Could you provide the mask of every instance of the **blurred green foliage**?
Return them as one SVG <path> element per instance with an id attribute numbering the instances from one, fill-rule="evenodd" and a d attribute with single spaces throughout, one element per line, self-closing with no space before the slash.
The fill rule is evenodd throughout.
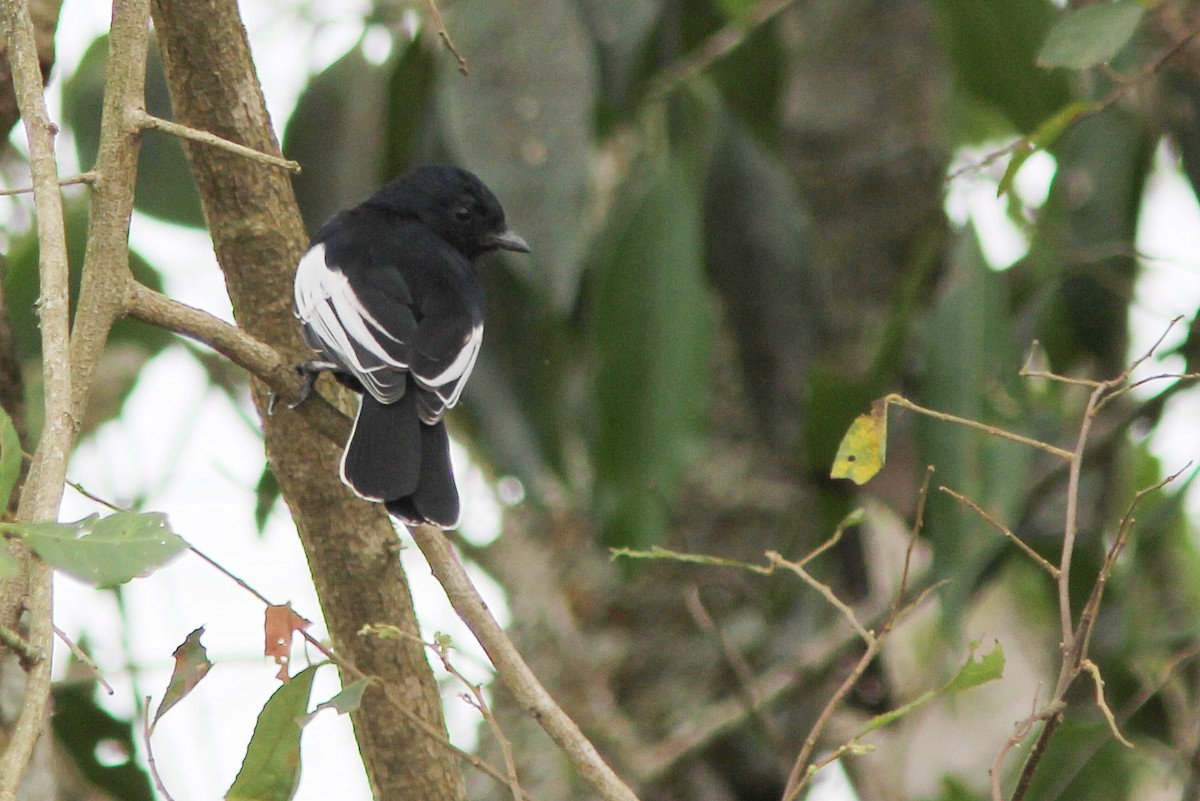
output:
<path id="1" fill-rule="evenodd" d="M 846 424 L 886 391 L 901 391 L 925 405 L 1072 448 L 1080 410 L 1079 391 L 1016 377 L 1035 337 L 1058 373 L 1107 379 L 1129 361 L 1127 323 L 1139 267 L 1134 253 L 1143 193 L 1166 118 L 1193 182 L 1200 164 L 1200 80 L 1167 71 L 1172 110 L 1117 104 L 1073 124 L 1045 145 L 1058 164 L 1048 198 L 1039 209 L 1008 199 L 1010 215 L 1030 240 L 1029 252 L 1003 272 L 987 264 L 971 223 L 956 229 L 943 219 L 906 237 L 907 249 L 872 267 L 893 291 L 883 304 L 871 302 L 872 286 L 847 286 L 808 215 L 824 196 L 850 196 L 864 206 L 923 202 L 880 194 L 883 172 L 911 169 L 913 153 L 844 153 L 831 137 L 795 133 L 794 100 L 821 76 L 794 74 L 806 33 L 785 12 L 747 29 L 760 4 L 746 0 L 535 0 L 520 4 L 461 0 L 446 7 L 451 35 L 472 70 L 466 78 L 426 24 L 417 36 L 381 3 L 370 24 L 390 36 L 391 53 L 379 61 L 359 42 L 309 79 L 285 128 L 283 150 L 304 165 L 294 184 L 309 229 L 414 163 L 449 160 L 475 170 L 495 191 L 534 253 L 518 264 L 498 257 L 481 267 L 488 294 L 488 341 L 453 427 L 492 474 L 522 479 L 529 513 L 577 521 L 597 543 L 638 547 L 697 541 L 761 550 L 812 547 L 850 504 L 849 490 L 822 478 Z M 1197 648 L 1200 558 L 1179 490 L 1171 488 L 1141 509 L 1137 533 L 1109 588 L 1093 652 L 1127 736 L 1151 747 L 1129 753 L 1115 743 L 1090 707 L 1056 737 L 1035 797 L 1121 799 L 1136 791 L 1136 778 L 1179 744 L 1157 716 L 1170 702 L 1144 678 Z M 937 0 L 908 9 L 931 17 L 936 46 L 913 57 L 943 65 L 946 82 L 930 120 L 913 112 L 914 141 L 948 155 L 965 146 L 995 148 L 1034 131 L 1070 104 L 1096 102 L 1112 87 L 1107 76 L 1037 65 L 1046 37 L 1079 34 L 1051 0 Z M 1053 561 L 1060 546 L 1064 472 L 1035 452 L 938 422 L 900 424 L 883 488 L 865 487 L 906 513 L 926 463 L 937 466 L 935 481 L 967 495 Z M 1106 544 L 1134 491 L 1161 479 L 1164 469 L 1146 452 L 1145 435 L 1181 387 L 1167 381 L 1148 404 L 1120 404 L 1090 449 L 1075 591 L 1077 605 L 1090 589 Z M 934 491 L 924 531 L 951 619 L 1023 557 L 978 516 Z M 152 132 L 144 141 L 136 199 L 141 212 L 188 227 L 203 223 L 179 144 Z M 98 39 L 64 82 L 64 119 L 86 168 L 96 149 L 106 41 Z M 36 361 L 36 242 L 27 233 L 8 239 L 5 298 L 22 360 Z M 1048 57 L 1056 65 L 1151 61 L 1158 52 L 1134 35 L 1134 20 L 1154 15 L 1122 0 L 1096 13 L 1123 15 L 1129 29 Z M 834 163 L 870 163 L 878 172 L 855 184 L 816 186 L 796 162 L 796 147 Z M 856 96 L 828 110 L 830 121 L 857 113 L 863 125 L 904 125 L 922 97 L 898 108 Z M 134 345 L 148 359 L 170 340 L 162 333 L 122 321 L 112 343 Z M 67 207 L 75 286 L 86 224 L 86 203 L 73 195 Z M 678 84 L 660 82 L 671 68 L 715 42 L 726 46 Z M 150 113 L 170 116 L 160 67 L 152 62 L 147 102 Z M 1177 699 L 1200 697 L 1200 680 L 1189 666 L 1165 683 Z M 844 552 L 840 589 L 864 591 L 860 554 Z M 279 495 L 269 471 L 257 487 L 259 528 Z M 940 799 L 978 799 L 976 789 L 948 776 Z M 786 483 L 805 500 L 782 503 L 764 489 L 766 478 Z M 134 255 L 135 275 L 159 289 L 158 273 Z M 732 453 L 747 472 L 710 476 Z M 1182 352 L 1195 368 L 1196 322 Z M 1046 613 L 1051 594 L 1022 594 Z M 834 330 L 861 333 L 862 342 L 837 341 Z M 900 40 L 871 42 L 881 48 L 918 47 Z M 101 417 L 116 414 L 130 380 Z M 722 537 L 694 524 L 709 519 Z"/>

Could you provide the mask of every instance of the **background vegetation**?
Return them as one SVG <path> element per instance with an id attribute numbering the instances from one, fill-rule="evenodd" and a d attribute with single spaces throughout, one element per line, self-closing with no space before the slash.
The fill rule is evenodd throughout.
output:
<path id="1" fill-rule="evenodd" d="M 1185 503 L 1192 472 L 1131 504 L 1186 463 L 1161 463 L 1150 444 L 1168 437 L 1185 454 L 1199 450 L 1186 375 L 1200 371 L 1195 300 L 1141 294 L 1149 279 L 1194 276 L 1198 264 L 1158 262 L 1142 253 L 1148 184 L 1164 171 L 1200 177 L 1200 8 L 1183 0 L 1057 5 L 1047 0 L 548 0 L 373 3 L 351 22 L 358 41 L 308 79 L 280 139 L 300 173 L 210 144 L 181 142 L 128 110 L 145 91 L 145 111 L 273 155 L 277 149 L 232 1 L 154 2 L 155 43 L 138 57 L 148 4 L 124 0 L 113 28 L 74 63 L 62 63 L 62 126 L 92 186 L 64 194 L 65 243 L 77 295 L 70 363 L 81 439 L 118 415 L 144 369 L 187 335 L 206 344 L 186 347 L 214 387 L 251 415 L 267 389 L 295 390 L 287 366 L 303 356 L 288 306 L 290 275 L 306 231 L 411 164 L 442 160 L 472 168 L 493 188 L 534 251 L 530 259 L 487 263 L 488 339 L 453 430 L 504 500 L 501 536 L 483 546 L 452 536 L 466 558 L 502 586 L 514 621 L 507 631 L 539 679 L 641 799 L 781 799 L 816 723 L 818 760 L 893 709 L 906 713 L 863 738 L 840 762 L 862 799 L 1194 798 L 1200 791 L 1200 663 L 1197 659 L 1200 560 Z M 494 798 L 519 792 L 432 744 L 443 718 L 388 522 L 336 486 L 337 437 L 346 423 L 326 403 L 264 421 L 269 466 L 254 481 L 259 529 L 281 500 L 297 521 L 344 685 L 379 676 L 352 714 L 366 770 L 378 798 Z M 115 798 L 150 798 L 141 724 L 100 711 L 91 678 L 54 690 L 58 757 L 35 757 L 25 797 L 66 797 L 79 782 Z M 42 335 L 34 300 L 45 296 L 46 238 L 18 203 L 6 229 L 0 399 L 29 453 L 44 452 Z M 171 225 L 210 229 L 241 335 L 154 294 L 165 285 L 154 258 L 124 251 L 121 204 Z M 530 717 L 523 696 L 499 689 L 473 696 L 505 738 L 483 731 L 479 751 L 534 799 L 592 798 L 596 792 Z M 887 393 L 1064 449 L 1068 457 L 893 408 L 886 469 L 862 488 L 827 478 L 840 439 L 854 418 Z M 13 635 L 0 728 L 13 733 L 35 687 L 37 591 L 36 537 L 13 527 L 0 626 Z M 233 797 L 289 798 L 292 774 L 251 787 L 252 775 L 275 776 L 248 756 Z M 1004 655 L 1003 681 L 951 679 L 997 641 Z M 716 556 L 716 561 L 612 559 L 611 548 Z M 1131 379 L 1123 372 L 1179 313 L 1185 317 Z M 95 746 L 116 739 L 143 759 L 106 765 Z M 859 506 L 866 515 L 816 560 L 804 561 Z M 5 173 L 26 177 L 35 147 L 8 152 Z M 999 261 L 994 252 L 997 216 L 1019 253 Z M 280 16 L 323 20 L 321 7 L 279 4 Z M 52 31 L 58 6 L 32 7 L 35 27 Z M 432 531 L 414 538 L 442 580 Z M 785 568 L 765 577 L 733 564 L 765 565 L 773 551 Z M 95 319 L 104 343 L 101 354 L 79 321 Z M 194 646 L 179 663 L 206 672 Z M 1104 677 L 1101 705 L 1085 659 Z M 1000 196 L 980 212 L 979 185 Z M 1013 531 L 1045 565 L 999 532 Z M 108 499 L 140 510 L 143 498 Z"/>

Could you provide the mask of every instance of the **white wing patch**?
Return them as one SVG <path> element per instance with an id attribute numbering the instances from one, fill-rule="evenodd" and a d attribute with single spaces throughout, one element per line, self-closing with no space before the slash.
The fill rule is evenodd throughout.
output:
<path id="1" fill-rule="evenodd" d="M 358 299 L 345 276 L 339 271 L 330 269 L 326 261 L 324 244 L 318 244 L 307 252 L 299 262 L 294 287 L 295 313 L 316 335 L 329 351 L 329 355 L 360 379 L 373 396 L 384 403 L 393 402 L 404 392 L 404 372 L 409 366 L 391 355 L 381 342 L 382 337 L 399 343 L 370 313 Z"/>

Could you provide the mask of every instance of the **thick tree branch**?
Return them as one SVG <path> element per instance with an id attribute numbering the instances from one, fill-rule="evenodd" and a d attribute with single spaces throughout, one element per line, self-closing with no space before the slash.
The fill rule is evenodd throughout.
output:
<path id="1" fill-rule="evenodd" d="M 285 413 L 265 417 L 266 391 L 256 382 L 255 399 L 264 414 L 264 433 L 269 461 L 297 525 L 336 652 L 388 687 L 386 692 L 437 730 L 444 732 L 439 692 L 423 649 L 406 579 L 396 554 L 396 534 L 382 508 L 357 499 L 338 481 L 339 446 L 316 434 L 304 415 Z M 287 172 L 222 149 L 187 141 L 186 148 L 239 326 L 254 339 L 295 363 L 309 356 L 291 310 L 291 277 L 307 241 Z M 281 155 L 256 76 L 235 0 L 154 0 L 154 20 L 176 119 L 181 124 L 263 153 Z M 432 749 L 412 723 L 383 700 L 385 691 L 378 686 L 367 691 L 367 701 L 351 717 L 376 798 L 419 798 L 425 801 L 458 801 L 466 795 L 458 761 L 443 749 Z M 414 636 L 381 641 L 357 636 L 364 625 L 387 622 Z"/>
<path id="2" fill-rule="evenodd" d="M 3 5 L 3 31 L 18 105 L 28 138 L 40 249 L 39 264 L 40 284 L 38 309 L 41 321 L 45 418 L 39 442 L 18 506 L 18 520 L 48 520 L 56 518 L 75 429 L 70 415 L 71 379 L 68 357 L 68 268 L 64 219 L 54 152 L 55 125 L 49 119 L 43 94 L 43 81 L 34 28 L 26 2 L 7 0 Z M 30 666 L 22 709 L 0 760 L 0 801 L 13 800 L 34 747 L 43 730 L 49 694 L 50 659 L 43 659 Z M 33 648 L 49 654 L 53 638 L 51 574 L 45 563 L 26 553 L 25 594 L 30 623 L 28 641 Z"/>
<path id="3" fill-rule="evenodd" d="M 282 399 L 298 398 L 303 380 L 290 363 L 284 362 L 276 351 L 243 330 L 203 311 L 174 300 L 134 281 L 126 294 L 124 312 L 134 318 L 184 336 L 210 347 L 261 380 Z M 306 402 L 295 410 L 311 425 L 332 442 L 340 444 L 345 442 L 350 432 L 350 422 L 347 416 L 315 392 Z"/>

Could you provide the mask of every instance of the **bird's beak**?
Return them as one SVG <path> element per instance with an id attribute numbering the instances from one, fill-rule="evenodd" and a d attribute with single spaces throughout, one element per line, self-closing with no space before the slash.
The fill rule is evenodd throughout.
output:
<path id="1" fill-rule="evenodd" d="M 530 248 L 526 242 L 521 236 L 510 230 L 507 229 L 492 238 L 491 243 L 497 248 L 512 251 L 526 253 L 530 252 Z"/>

